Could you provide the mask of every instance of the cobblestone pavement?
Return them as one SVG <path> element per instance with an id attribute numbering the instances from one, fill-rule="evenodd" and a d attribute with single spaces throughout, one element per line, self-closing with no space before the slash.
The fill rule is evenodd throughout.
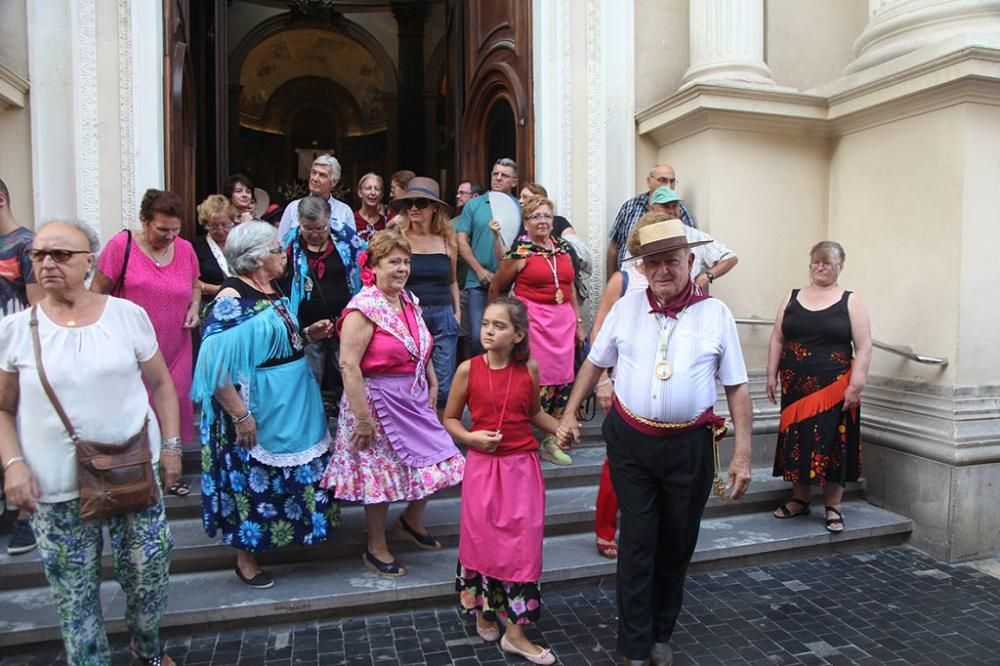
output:
<path id="1" fill-rule="evenodd" d="M 944 565 L 906 546 L 863 554 L 844 554 L 689 577 L 684 611 L 673 639 L 676 665 L 758 664 L 765 665 L 806 664 L 929 664 L 1000 664 L 1000 581 L 975 567 Z M 471 665 L 527 662 L 504 656 L 496 645 L 484 643 L 476 634 L 472 620 L 460 615 L 453 604 L 401 612 L 169 638 L 166 649 L 181 666 L 244 664 L 283 665 L 382 664 Z M 557 588 L 544 595 L 543 621 L 528 631 L 531 638 L 551 647 L 562 664 L 616 664 L 614 580 L 600 584 Z M 64 663 L 57 653 L 0 659 L 0 666 Z M 123 646 L 115 652 L 114 665 L 131 663 Z"/>

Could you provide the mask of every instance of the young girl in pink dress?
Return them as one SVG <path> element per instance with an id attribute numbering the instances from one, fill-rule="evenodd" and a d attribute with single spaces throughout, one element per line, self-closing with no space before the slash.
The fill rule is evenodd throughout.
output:
<path id="1" fill-rule="evenodd" d="M 503 296 L 487 307 L 482 321 L 481 340 L 485 353 L 466 361 L 458 367 L 444 415 L 444 425 L 454 439 L 468 447 L 462 493 L 458 572 L 456 583 L 462 608 L 476 615 L 477 631 L 486 642 L 501 638 L 497 618 L 507 626 L 499 644 L 502 650 L 538 664 L 553 664 L 556 660 L 552 652 L 529 641 L 522 626 L 540 618 L 540 590 L 545 504 L 545 490 L 532 425 L 548 433 L 555 433 L 559 422 L 540 408 L 538 368 L 529 358 L 527 309 L 521 301 Z M 471 412 L 472 428 L 467 431 L 460 418 L 467 403 Z"/>

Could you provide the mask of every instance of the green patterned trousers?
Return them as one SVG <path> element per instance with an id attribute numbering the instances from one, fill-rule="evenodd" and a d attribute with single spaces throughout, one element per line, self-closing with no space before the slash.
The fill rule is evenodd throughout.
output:
<path id="1" fill-rule="evenodd" d="M 58 608 L 67 661 L 70 666 L 105 666 L 111 662 L 109 643 L 103 620 L 100 594 L 103 527 L 107 528 L 110 537 L 114 575 L 125 593 L 126 605 L 125 619 L 132 636 L 135 650 L 147 658 L 160 654 L 159 625 L 167 606 L 169 586 L 169 565 L 172 542 L 162 499 L 148 509 L 114 516 L 104 521 L 80 521 L 78 500 L 47 504 L 41 502 L 31 519 L 45 573 Z"/>

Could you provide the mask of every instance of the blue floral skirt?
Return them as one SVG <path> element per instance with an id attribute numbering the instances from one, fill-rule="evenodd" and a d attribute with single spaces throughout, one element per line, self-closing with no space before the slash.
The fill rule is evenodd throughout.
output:
<path id="1" fill-rule="evenodd" d="M 264 464 L 250 456 L 247 450 L 237 445 L 217 445 L 220 439 L 213 436 L 210 444 L 202 446 L 202 513 L 204 529 L 212 538 L 221 530 L 224 543 L 245 551 L 263 551 L 294 544 L 309 545 L 323 542 L 340 521 L 339 506 L 318 484 L 330 457 L 330 453 L 325 453 L 302 465 L 286 467 L 276 467 Z M 213 429 L 227 427 L 229 418 L 218 419 Z"/>

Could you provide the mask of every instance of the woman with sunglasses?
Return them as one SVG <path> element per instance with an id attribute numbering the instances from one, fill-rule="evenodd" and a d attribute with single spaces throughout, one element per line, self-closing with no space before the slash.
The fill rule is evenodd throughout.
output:
<path id="1" fill-rule="evenodd" d="M 516 239 L 502 261 L 489 289 L 490 302 L 508 291 L 527 305 L 530 324 L 529 338 L 533 359 L 538 363 L 541 405 L 545 412 L 557 418 L 561 418 L 573 384 L 575 347 L 583 344 L 586 336 L 581 317 L 578 297 L 574 286 L 575 276 L 568 244 L 564 240 L 553 235 L 554 221 L 554 204 L 547 198 L 535 196 L 525 199 L 521 209 L 526 233 Z M 570 465 L 573 459 L 562 450 L 555 437 L 550 435 L 543 439 L 541 457 L 555 464 Z"/>
<path id="2" fill-rule="evenodd" d="M 439 198 L 439 185 L 434 179 L 423 177 L 415 177 L 408 183 L 406 191 L 389 204 L 399 212 L 399 228 L 411 246 L 411 271 L 407 287 L 417 298 L 422 310 L 422 317 L 434 340 L 432 361 L 438 381 L 437 409 L 440 413 L 447 401 L 456 365 L 458 330 L 461 319 L 459 288 L 457 282 L 457 247 L 450 222 L 450 207 Z"/>
<path id="3" fill-rule="evenodd" d="M 46 294 L 36 308 L 5 317 L 0 322 L 0 454 L 7 500 L 29 511 L 43 567 L 58 609 L 68 664 L 111 664 L 111 653 L 102 614 L 101 594 L 103 532 L 107 529 L 115 577 L 123 589 L 132 654 L 143 664 L 166 666 L 175 662 L 161 652 L 159 625 L 168 603 L 171 537 L 161 496 L 148 508 L 132 510 L 100 520 L 81 520 L 76 446 L 45 392 L 35 357 L 35 330 L 44 374 L 73 427 L 86 438 L 105 443 L 125 442 L 145 429 L 152 464 L 165 488 L 180 479 L 181 463 L 177 397 L 151 322 L 144 309 L 128 301 L 95 293 L 85 286 L 99 243 L 96 231 L 86 223 L 71 220 L 46 223 L 40 227 L 29 252 L 37 281 Z M 143 389 L 144 381 L 153 395 L 154 413 Z"/>
<path id="4" fill-rule="evenodd" d="M 271 588 L 274 580 L 258 566 L 255 553 L 294 544 L 320 544 L 339 520 L 339 508 L 317 484 L 329 458 L 331 439 L 318 387 L 304 358 L 304 344 L 333 336 L 333 323 L 325 318 L 302 328 L 298 322 L 299 294 L 284 294 L 275 280 L 284 274 L 287 259 L 273 226 L 260 221 L 238 225 L 228 236 L 225 254 L 234 277 L 226 278 L 207 318 L 191 396 L 202 405 L 202 522 L 210 537 L 221 529 L 224 543 L 237 549 L 235 574 L 253 589 Z"/>
<path id="5" fill-rule="evenodd" d="M 179 237 L 184 211 L 180 198 L 172 192 L 148 189 L 140 205 L 141 230 L 118 233 L 112 237 L 101 252 L 91 289 L 103 294 L 110 294 L 129 300 L 143 308 L 150 317 L 179 398 L 182 440 L 186 442 L 195 442 L 192 404 L 189 398 L 193 361 L 193 342 L 191 330 L 198 326 L 201 297 L 199 261 L 191 243 Z"/>

